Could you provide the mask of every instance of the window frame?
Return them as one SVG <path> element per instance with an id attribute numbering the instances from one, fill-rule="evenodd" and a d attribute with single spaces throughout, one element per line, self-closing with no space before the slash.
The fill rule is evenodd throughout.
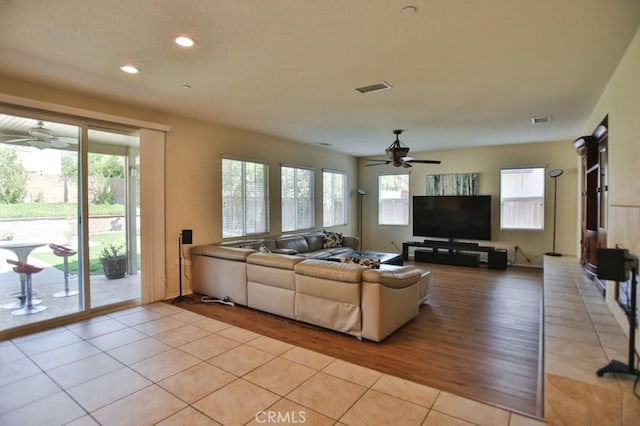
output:
<path id="1" fill-rule="evenodd" d="M 311 167 L 297 166 L 282 163 L 280 168 L 281 188 L 280 187 L 281 199 L 281 224 L 282 232 L 291 232 L 315 228 L 315 169 Z M 289 169 L 293 170 L 293 189 L 293 211 L 292 215 L 294 224 L 292 228 L 287 227 L 288 220 L 285 220 L 285 215 L 288 214 L 286 205 L 285 186 L 285 180 L 284 169 Z M 298 185 L 299 179 L 298 173 L 309 173 L 309 185 L 308 189 L 309 195 L 308 200 L 300 200 L 299 187 Z M 306 201 L 309 203 L 309 224 L 298 225 L 301 219 L 298 213 L 299 203 Z"/>
<path id="2" fill-rule="evenodd" d="M 410 220 L 410 172 L 396 172 L 394 173 L 386 173 L 378 175 L 377 190 L 378 188 L 378 225 L 387 226 L 409 226 Z M 406 198 L 402 197 L 396 198 L 388 198 L 385 200 L 390 200 L 392 204 L 396 204 L 398 202 L 403 203 L 404 207 L 404 217 L 402 223 L 383 223 L 381 215 L 383 208 L 382 206 L 383 200 L 382 196 L 383 190 L 381 186 L 383 179 L 389 177 L 406 177 Z M 405 189 L 401 189 L 401 193 Z"/>
<path id="3" fill-rule="evenodd" d="M 331 227 L 347 225 L 348 221 L 347 214 L 347 201 L 348 203 L 347 193 L 348 177 L 347 172 L 328 169 L 322 169 L 322 196 L 323 218 L 323 227 Z M 342 192 L 341 196 L 342 202 L 341 215 L 342 217 L 340 223 L 338 220 L 334 221 L 336 218 L 335 204 L 337 199 L 336 195 L 341 195 L 335 193 L 335 183 L 333 178 L 340 176 L 342 180 Z M 331 205 L 327 207 L 327 200 L 326 175 L 332 175 L 331 188 Z M 330 209 L 331 211 L 331 219 L 333 220 L 328 221 L 329 215 L 328 215 Z"/>
<path id="4" fill-rule="evenodd" d="M 546 168 L 545 166 L 527 166 L 525 167 L 504 167 L 500 169 L 500 230 L 509 231 L 544 231 L 545 226 Z M 538 173 L 540 181 L 536 183 L 537 188 L 532 188 L 528 191 L 534 193 L 530 196 L 514 197 L 505 197 L 504 194 L 505 189 L 504 174 L 509 171 L 519 171 L 523 172 L 530 171 L 533 173 Z M 531 212 L 532 217 L 531 226 L 511 226 L 505 225 L 505 218 L 509 215 L 505 211 L 507 204 L 516 209 L 516 204 L 520 204 L 524 205 L 529 202 L 535 210 Z M 541 191 L 541 194 L 535 194 L 536 191 Z M 538 203 L 537 208 L 532 204 Z"/>
<path id="5" fill-rule="evenodd" d="M 240 158 L 228 156 L 222 156 L 221 160 L 221 188 L 222 232 L 222 239 L 230 239 L 254 235 L 265 234 L 269 232 L 270 225 L 269 216 L 269 165 L 267 162 L 253 159 Z M 241 233 L 230 233 L 227 229 L 226 222 L 227 214 L 225 213 L 227 197 L 225 195 L 225 161 L 232 161 L 241 163 L 241 174 L 242 188 L 240 198 L 242 206 L 241 229 Z M 246 167 L 250 164 L 259 165 L 263 167 L 263 178 L 264 184 L 262 188 L 263 195 L 262 199 L 264 214 L 261 220 L 265 223 L 262 229 L 258 229 L 254 226 L 253 232 L 248 231 L 250 218 L 247 214 L 247 195 Z M 260 220 L 256 220 L 256 224 L 260 222 Z"/>

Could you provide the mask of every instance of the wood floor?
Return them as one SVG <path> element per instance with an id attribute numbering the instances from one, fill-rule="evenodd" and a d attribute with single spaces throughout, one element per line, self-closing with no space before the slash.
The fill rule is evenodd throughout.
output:
<path id="1" fill-rule="evenodd" d="M 455 394 L 533 416 L 542 416 L 541 341 L 542 271 L 538 269 L 512 267 L 505 271 L 426 264 L 417 264 L 432 271 L 430 306 L 421 306 L 419 316 L 380 343 L 374 343 L 239 306 L 231 307 L 223 305 L 179 302 L 178 306 L 293 344 Z"/>

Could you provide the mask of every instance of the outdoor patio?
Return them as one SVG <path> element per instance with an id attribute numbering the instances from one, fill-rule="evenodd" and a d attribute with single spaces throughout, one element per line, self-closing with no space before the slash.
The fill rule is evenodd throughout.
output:
<path id="1" fill-rule="evenodd" d="M 63 272 L 53 267 L 46 267 L 40 272 L 33 275 L 32 280 L 32 288 L 38 295 L 33 297 L 42 301 L 41 306 L 46 306 L 47 310 L 29 315 L 13 315 L 10 306 L 18 301 L 17 297 L 8 296 L 16 293 L 20 293 L 21 287 L 19 275 L 12 270 L 4 259 L 0 268 L 0 332 L 15 327 L 51 319 L 70 314 L 79 312 L 79 296 L 57 297 L 52 296 L 64 290 L 64 276 Z M 128 275 L 120 279 L 109 280 L 103 275 L 90 275 L 91 303 L 92 308 L 140 298 L 140 273 L 132 275 Z M 78 277 L 71 275 L 69 281 L 69 290 L 78 290 Z"/>

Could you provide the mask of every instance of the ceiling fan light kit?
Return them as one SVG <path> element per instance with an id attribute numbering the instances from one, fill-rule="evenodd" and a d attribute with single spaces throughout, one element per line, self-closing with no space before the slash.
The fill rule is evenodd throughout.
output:
<path id="1" fill-rule="evenodd" d="M 404 131 L 400 130 L 394 130 L 394 134 L 396 135 L 396 140 L 385 150 L 389 158 L 395 162 L 404 157 L 406 157 L 410 149 L 410 148 L 406 146 L 399 141 L 399 135 Z"/>

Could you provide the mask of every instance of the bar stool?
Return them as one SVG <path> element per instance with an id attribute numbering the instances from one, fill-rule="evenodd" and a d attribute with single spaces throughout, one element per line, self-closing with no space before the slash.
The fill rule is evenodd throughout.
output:
<path id="1" fill-rule="evenodd" d="M 32 303 L 32 274 L 40 272 L 44 269 L 32 265 L 9 259 L 7 259 L 7 263 L 14 265 L 16 266 L 12 269 L 17 273 L 22 274 L 26 277 L 26 300 L 23 308 L 12 311 L 12 315 L 28 315 L 44 311 L 48 307 L 40 305 L 37 306 Z"/>
<path id="2" fill-rule="evenodd" d="M 64 277 L 65 287 L 63 291 L 57 292 L 52 296 L 58 298 L 78 295 L 78 290 L 69 290 L 69 282 L 68 259 L 69 257 L 75 255 L 77 252 L 71 248 L 61 245 L 51 243 L 49 246 L 53 251 L 55 255 L 63 258 L 64 266 Z"/>

